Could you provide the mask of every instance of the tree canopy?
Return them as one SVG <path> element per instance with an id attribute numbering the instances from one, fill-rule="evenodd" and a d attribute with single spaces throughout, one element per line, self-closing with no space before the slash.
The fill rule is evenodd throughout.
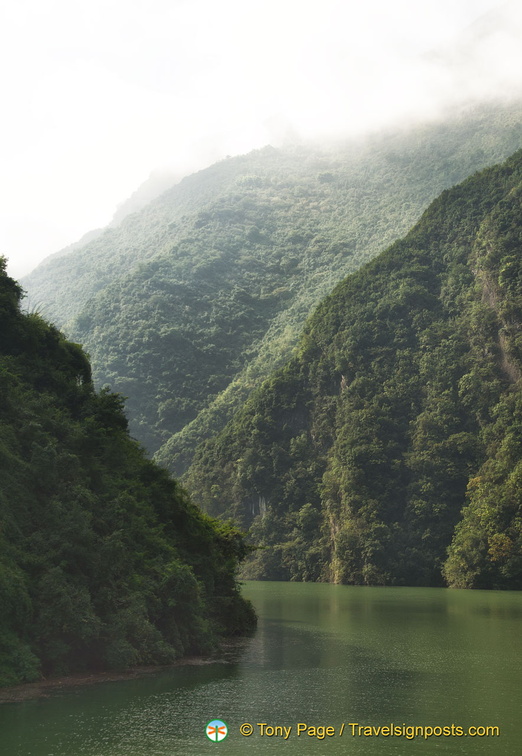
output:
<path id="1" fill-rule="evenodd" d="M 131 433 L 168 468 L 180 476 L 188 467 L 196 445 L 221 429 L 260 382 L 287 360 L 312 309 L 343 279 L 408 231 L 437 194 L 481 168 L 503 159 L 522 146 L 519 105 L 469 110 L 457 118 L 408 130 L 385 133 L 324 147 L 304 145 L 275 149 L 270 147 L 220 162 L 185 179 L 141 210 L 69 254 L 47 261 L 23 281 L 32 303 L 90 353 L 96 386 L 108 385 L 125 395 Z"/>
<path id="2" fill-rule="evenodd" d="M 522 151 L 502 165 L 487 170 L 442 193 L 408 235 L 336 287 L 307 322 L 296 355 L 258 389 L 220 434 L 200 446 L 186 481 L 199 502 L 210 514 L 236 518 L 260 547 L 246 569 L 249 577 L 369 584 L 450 585 L 461 587 L 522 588 L 522 530 L 520 484 L 522 452 L 522 261 Z"/>
<path id="3" fill-rule="evenodd" d="M 21 287 L 5 274 L 5 260 L 0 258 L 0 603 L 0 685 L 33 680 L 39 677 L 81 670 L 119 669 L 141 664 L 163 664 L 190 653 L 210 653 L 222 635 L 245 631 L 255 622 L 251 607 L 240 597 L 236 579 L 237 564 L 248 551 L 238 530 L 203 515 L 174 480 L 146 457 L 141 447 L 129 437 L 121 397 L 106 390 L 97 393 L 92 386 L 90 363 L 80 346 L 70 342 L 38 315 L 20 312 Z"/>

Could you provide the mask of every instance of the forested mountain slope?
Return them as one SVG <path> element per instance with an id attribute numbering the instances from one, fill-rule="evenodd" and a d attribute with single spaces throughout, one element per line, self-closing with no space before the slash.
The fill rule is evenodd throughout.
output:
<path id="1" fill-rule="evenodd" d="M 234 572 L 246 548 L 238 532 L 202 515 L 168 474 L 147 459 L 139 446 L 129 436 L 120 398 L 108 392 L 94 393 L 89 362 L 79 346 L 66 341 L 59 332 L 36 315 L 23 315 L 18 307 L 22 289 L 5 274 L 5 261 L 0 257 L 0 630 L 0 685 L 36 679 L 42 675 L 167 663 L 185 654 L 210 652 L 221 636 L 250 628 L 254 621 L 251 607 L 240 598 Z"/>
<path id="2" fill-rule="evenodd" d="M 98 228 L 85 233 L 79 240 L 56 252 L 46 257 L 39 266 L 36 275 L 28 274 L 27 279 L 32 287 L 34 278 L 36 287 L 43 289 L 43 297 L 46 302 L 50 299 L 49 307 L 50 314 L 55 314 L 55 322 L 61 322 L 60 311 L 54 312 L 55 305 L 59 307 L 62 296 L 68 293 L 62 286 L 58 297 L 54 287 L 60 277 L 57 273 L 62 267 L 61 263 L 56 265 L 57 259 L 68 255 L 89 245 L 104 233 L 107 228 L 113 228 L 119 226 L 126 217 L 140 210 L 169 188 L 180 180 L 173 173 L 165 172 L 153 172 L 132 194 L 128 199 L 119 204 L 111 221 L 106 228 Z M 84 293 L 78 288 L 75 293 L 80 296 Z M 38 307 L 37 303 L 32 302 L 33 307 Z M 41 309 L 47 309 L 44 304 Z"/>
<path id="3" fill-rule="evenodd" d="M 187 482 L 201 505 L 214 515 L 236 518 L 260 547 L 248 568 L 248 576 L 272 579 L 327 580 L 347 583 L 439 585 L 445 579 L 452 586 L 522 589 L 522 151 L 503 164 L 479 173 L 455 188 L 442 193 L 407 236 L 335 288 L 307 322 L 297 355 L 258 389 L 223 432 L 199 448 Z"/>
<path id="4" fill-rule="evenodd" d="M 221 429 L 255 386 L 286 360 L 311 309 L 343 278 L 409 229 L 428 203 L 443 190 L 479 168 L 503 158 L 522 145 L 521 106 L 499 106 L 466 112 L 463 117 L 402 132 L 380 135 L 323 150 L 306 146 L 282 149 L 267 148 L 241 157 L 228 159 L 187 178 L 140 211 L 78 251 L 42 266 L 22 282 L 35 304 L 86 348 L 92 359 L 96 382 L 110 385 L 127 396 L 131 433 L 164 463 L 179 474 L 188 467 L 196 443 Z"/>

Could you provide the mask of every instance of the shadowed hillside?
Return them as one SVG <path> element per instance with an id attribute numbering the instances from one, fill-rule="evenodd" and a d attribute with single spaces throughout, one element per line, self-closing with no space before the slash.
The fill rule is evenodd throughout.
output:
<path id="1" fill-rule="evenodd" d="M 522 429 L 522 151 L 500 166 L 492 168 L 441 194 L 407 236 L 342 283 L 319 306 L 304 328 L 297 355 L 259 388 L 223 432 L 200 447 L 187 480 L 199 503 L 211 514 L 236 518 L 260 547 L 245 573 L 250 577 L 370 584 L 440 585 L 444 580 L 457 587 L 522 588 L 521 511 Z"/>
<path id="2" fill-rule="evenodd" d="M 140 664 L 165 664 L 188 654 L 212 652 L 221 637 L 251 628 L 255 620 L 250 606 L 241 599 L 235 579 L 237 564 L 247 551 L 239 532 L 201 514 L 174 480 L 149 460 L 129 436 L 121 398 L 106 391 L 94 392 L 89 362 L 79 345 L 71 343 L 36 314 L 24 315 L 18 307 L 22 289 L 5 274 L 5 261 L 0 257 L 0 597 L 0 686 L 84 670 L 121 669 Z"/>

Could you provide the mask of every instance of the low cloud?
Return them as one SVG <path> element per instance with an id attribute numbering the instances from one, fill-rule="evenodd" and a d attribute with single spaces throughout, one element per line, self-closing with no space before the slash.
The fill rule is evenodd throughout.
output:
<path id="1" fill-rule="evenodd" d="M 466 100 L 518 96 L 522 74 L 522 13 L 518 2 L 503 3 L 493 0 L 442 0 L 428 4 L 410 0 L 368 0 L 363 4 L 338 0 L 304 3 L 293 0 L 222 0 L 137 0 L 131 4 L 116 0 L 96 0 L 80 5 L 64 0 L 51 0 L 43 6 L 36 0 L 21 0 L 0 10 L 0 53 L 5 109 L 12 116 L 0 125 L 4 187 L 0 194 L 4 228 L 1 251 L 17 263 L 10 268 L 20 276 L 48 251 L 51 235 L 73 241 L 89 230 L 108 223 L 118 203 L 131 194 L 153 169 L 166 168 L 178 174 L 189 173 L 227 155 L 286 140 L 346 136 L 407 121 L 428 119 Z M 19 232 L 26 222 L 27 228 L 53 228 L 52 235 L 25 234 Z"/>

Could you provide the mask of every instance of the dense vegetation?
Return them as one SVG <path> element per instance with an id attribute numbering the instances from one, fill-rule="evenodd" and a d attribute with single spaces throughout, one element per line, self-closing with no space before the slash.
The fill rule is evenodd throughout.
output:
<path id="1" fill-rule="evenodd" d="M 211 652 L 220 636 L 245 630 L 254 623 L 251 607 L 240 598 L 235 578 L 237 563 L 247 552 L 239 531 L 203 516 L 166 472 L 147 460 L 141 448 L 130 439 L 120 397 L 107 391 L 94 392 L 89 361 L 79 346 L 71 343 L 36 314 L 26 315 L 20 311 L 21 288 L 5 274 L 5 261 L 0 259 L 0 618 L 0 685 L 36 679 L 40 676 L 89 669 L 125 668 L 135 664 L 165 664 L 185 654 Z"/>
<path id="2" fill-rule="evenodd" d="M 214 515 L 233 517 L 250 531 L 259 548 L 248 567 L 248 576 L 273 579 L 324 580 L 360 584 L 413 584 L 467 587 L 522 588 L 522 187 L 522 151 L 500 166 L 491 168 L 442 193 L 407 236 L 335 288 L 307 322 L 296 356 L 258 388 L 225 430 L 199 448 L 187 481 L 204 508 Z"/>
<path id="3" fill-rule="evenodd" d="M 443 190 L 480 168 L 504 158 L 522 145 L 521 108 L 500 106 L 468 112 L 453 120 L 333 146 L 328 150 L 303 146 L 283 149 L 268 148 L 221 162 L 186 179 L 141 210 L 81 248 L 46 263 L 24 280 L 34 305 L 85 347 L 92 360 L 97 385 L 107 384 L 127 397 L 131 433 L 164 464 L 180 475 L 187 467 L 198 442 L 221 429 L 257 384 L 287 359 L 311 310 L 339 281 L 408 230 L 431 200 Z"/>

